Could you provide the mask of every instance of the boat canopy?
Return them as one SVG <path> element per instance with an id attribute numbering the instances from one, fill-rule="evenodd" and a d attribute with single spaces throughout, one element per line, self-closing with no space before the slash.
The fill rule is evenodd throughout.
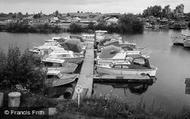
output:
<path id="1" fill-rule="evenodd" d="M 57 63 L 61 63 L 61 64 L 65 62 L 66 61 L 62 59 L 52 58 L 48 58 L 50 57 L 43 59 L 42 62 L 46 62 Z"/>

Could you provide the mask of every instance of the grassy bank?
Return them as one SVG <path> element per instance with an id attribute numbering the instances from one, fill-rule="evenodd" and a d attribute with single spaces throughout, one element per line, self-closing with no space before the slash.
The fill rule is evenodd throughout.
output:
<path id="1" fill-rule="evenodd" d="M 57 106 L 58 112 L 58 113 L 55 118 L 63 119 L 67 118 L 68 119 L 74 119 L 77 117 L 97 119 L 189 119 L 190 117 L 190 108 L 188 107 L 184 107 L 180 112 L 176 114 L 172 114 L 166 111 L 165 111 L 158 109 L 153 108 L 154 104 L 149 107 L 142 102 L 144 101 L 140 101 L 136 106 L 132 105 L 122 102 L 119 98 L 115 97 L 109 97 L 104 96 L 100 97 L 95 97 L 84 99 L 81 103 L 79 109 L 76 101 L 65 101 L 59 102 Z"/>
<path id="2" fill-rule="evenodd" d="M 57 115 L 51 116 L 52 119 L 84 119 L 88 118 L 95 119 L 189 119 L 190 117 L 190 107 L 184 107 L 179 113 L 173 114 L 169 113 L 169 112 L 158 109 L 155 109 L 154 105 L 153 104 L 148 107 L 148 106 L 141 101 L 136 105 L 131 105 L 122 101 L 117 97 L 109 96 L 102 96 L 96 97 L 86 98 L 82 100 L 79 107 L 78 106 L 77 100 L 63 100 L 44 98 L 46 97 L 35 96 L 31 97 L 31 96 L 25 99 L 26 100 L 24 104 L 25 105 L 29 104 L 29 106 L 36 107 L 46 108 L 51 107 L 56 107 L 57 111 Z"/>
<path id="3" fill-rule="evenodd" d="M 48 119 L 46 118 L 53 119 L 190 119 L 190 107 L 187 106 L 182 109 L 179 113 L 173 114 L 169 113 L 168 111 L 164 111 L 159 109 L 155 109 L 154 104 L 147 106 L 142 100 L 137 103 L 137 105 L 132 105 L 128 103 L 126 103 L 120 100 L 120 98 L 111 96 L 102 96 L 87 98 L 81 100 L 79 108 L 78 105 L 77 100 L 72 100 L 56 99 L 48 98 L 44 96 L 30 93 L 22 93 L 21 102 L 21 107 L 28 109 L 38 110 L 42 110 L 46 111 L 46 116 L 29 116 L 26 118 L 31 119 L 33 118 L 38 119 Z M 57 108 L 56 109 L 57 114 L 51 116 L 47 116 L 48 114 L 47 109 L 53 107 Z M 18 119 L 22 118 L 18 116 Z"/>

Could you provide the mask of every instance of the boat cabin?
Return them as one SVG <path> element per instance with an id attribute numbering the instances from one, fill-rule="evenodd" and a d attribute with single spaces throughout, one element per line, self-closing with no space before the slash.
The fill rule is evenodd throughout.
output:
<path id="1" fill-rule="evenodd" d="M 104 30 L 98 30 L 96 31 L 95 32 L 95 38 L 96 42 L 101 42 L 99 41 L 105 38 L 105 34 L 108 32 Z"/>
<path id="2" fill-rule="evenodd" d="M 63 52 L 55 51 L 54 53 L 54 51 L 48 55 L 51 57 L 62 58 L 73 58 L 74 57 L 74 53 L 71 51 L 67 51 Z"/>
<path id="3" fill-rule="evenodd" d="M 82 39 L 86 40 L 87 41 L 94 41 L 94 36 L 96 35 L 92 34 L 82 34 Z"/>
<path id="4" fill-rule="evenodd" d="M 46 77 L 48 79 L 53 79 L 51 78 L 56 79 L 60 79 L 62 75 L 60 71 L 58 70 L 48 70 Z"/>
<path id="5" fill-rule="evenodd" d="M 110 65 L 111 68 L 130 69 L 128 68 L 133 69 L 140 69 L 138 68 L 143 69 L 149 68 L 147 69 L 151 68 L 150 64 L 148 59 L 143 57 L 135 57 L 137 58 L 133 58 L 130 62 L 130 60 L 127 60 L 123 62 L 115 62 L 110 64 Z"/>
<path id="6" fill-rule="evenodd" d="M 60 59 L 46 58 L 42 60 L 43 63 L 45 67 L 63 67 L 64 65 L 65 60 Z"/>

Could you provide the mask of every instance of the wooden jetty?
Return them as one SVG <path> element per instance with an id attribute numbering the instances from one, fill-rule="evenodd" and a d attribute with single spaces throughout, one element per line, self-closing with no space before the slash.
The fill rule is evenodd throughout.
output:
<path id="1" fill-rule="evenodd" d="M 78 81 L 76 85 L 74 93 L 72 99 L 76 99 L 78 94 L 77 90 L 79 89 L 82 91 L 80 92 L 81 98 L 86 97 L 90 97 L 92 93 L 93 78 L 94 66 L 94 43 L 92 42 L 86 42 L 86 51 L 85 56 L 81 70 Z"/>
<path id="2" fill-rule="evenodd" d="M 102 75 L 94 74 L 94 59 L 96 54 L 94 54 L 94 45 L 95 43 L 91 41 L 87 41 L 85 42 L 86 48 L 85 57 L 83 62 L 80 74 L 73 94 L 72 99 L 77 99 L 79 93 L 81 98 L 88 97 L 90 97 L 92 94 L 93 83 L 153 83 L 156 79 L 155 77 L 151 77 L 147 75 Z M 96 40 L 95 41 L 96 43 Z"/>

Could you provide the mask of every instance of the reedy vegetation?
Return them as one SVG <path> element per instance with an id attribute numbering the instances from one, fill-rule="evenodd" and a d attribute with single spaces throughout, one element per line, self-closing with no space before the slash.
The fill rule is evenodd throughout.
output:
<path id="1" fill-rule="evenodd" d="M 42 91 L 43 83 L 43 82 L 45 78 L 45 73 L 42 69 L 42 67 L 40 63 L 40 58 L 33 55 L 27 50 L 25 50 L 25 52 L 21 54 L 21 52 L 18 47 L 9 47 L 8 52 L 7 54 L 2 51 L 0 53 L 0 67 L 1 65 L 0 72 L 0 84 L 1 90 L 8 89 L 14 89 L 16 84 L 20 84 L 21 85 L 32 92 L 39 92 L 41 89 Z"/>

